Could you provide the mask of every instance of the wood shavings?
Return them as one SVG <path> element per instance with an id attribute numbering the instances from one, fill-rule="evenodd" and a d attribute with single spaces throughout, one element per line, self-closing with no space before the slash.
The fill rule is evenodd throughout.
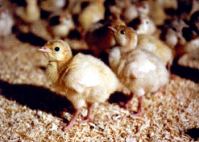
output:
<path id="1" fill-rule="evenodd" d="M 93 109 L 94 121 L 92 122 L 85 122 L 81 123 L 77 120 L 76 124 L 70 130 L 66 131 L 63 130 L 66 124 L 63 118 L 58 116 L 52 111 L 46 111 L 41 108 L 40 104 L 35 104 L 39 107 L 33 108 L 30 103 L 22 104 L 17 98 L 23 92 L 18 92 L 19 95 L 14 97 L 11 99 L 4 89 L 5 89 L 0 81 L 0 141 L 57 141 L 61 142 L 68 141 L 130 141 L 179 141 L 188 142 L 193 141 L 193 138 L 186 134 L 187 129 L 195 128 L 199 128 L 199 111 L 199 85 L 193 82 L 176 76 L 162 91 L 153 95 L 149 94 L 146 95 L 143 100 L 144 108 L 143 116 L 134 116 L 127 110 L 122 108 L 117 104 L 106 103 L 104 104 L 100 104 Z M 42 55 L 37 52 L 37 49 L 27 44 L 23 44 L 16 42 L 13 37 L 11 37 L 12 41 L 8 42 L 6 47 L 0 47 L 0 60 L 1 64 L 0 69 L 0 79 L 9 82 L 10 88 L 14 87 L 15 83 L 48 86 L 48 82 L 45 77 L 43 69 L 34 69 L 39 66 L 45 66 L 46 62 Z M 37 101 L 42 104 L 47 108 L 53 107 L 50 104 L 45 104 L 45 100 Z M 30 91 L 21 97 L 28 102 Z M 47 96 L 45 99 L 55 101 L 55 98 L 51 98 Z M 63 112 L 68 116 L 72 116 L 68 111 Z M 39 94 L 35 94 L 36 97 Z"/>

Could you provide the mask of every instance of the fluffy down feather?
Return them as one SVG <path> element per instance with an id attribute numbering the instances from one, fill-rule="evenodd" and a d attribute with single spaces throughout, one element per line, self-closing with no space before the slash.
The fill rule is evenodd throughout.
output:
<path id="1" fill-rule="evenodd" d="M 44 47 L 40 49 L 48 57 L 49 61 L 47 68 L 47 74 L 48 78 L 52 81 L 56 89 L 64 94 L 72 103 L 77 111 L 77 113 L 74 117 L 69 125 L 71 126 L 80 109 L 84 107 L 88 108 L 90 111 L 89 106 L 95 103 L 105 102 L 113 92 L 122 88 L 122 86 L 116 76 L 111 70 L 111 69 L 98 59 L 92 56 L 79 53 L 73 57 L 71 50 L 68 44 L 61 40 L 52 40 L 47 43 Z"/>
<path id="2" fill-rule="evenodd" d="M 130 91 L 139 96 L 141 96 L 149 92 L 153 92 L 157 91 L 160 87 L 164 86 L 169 80 L 169 74 L 166 68 L 162 62 L 155 56 L 149 52 L 138 48 L 127 53 L 120 53 L 120 55 L 117 53 L 120 51 L 119 48 L 116 48 L 111 50 L 119 55 L 115 56 L 110 56 L 109 60 L 111 66 L 118 76 L 121 81 Z"/>
<path id="3" fill-rule="evenodd" d="M 114 33 L 116 41 L 121 47 L 122 52 L 132 50 L 136 48 L 138 48 L 143 49 L 152 53 L 156 56 L 160 58 L 165 65 L 171 65 L 171 64 L 173 60 L 173 53 L 171 48 L 170 48 L 165 44 L 157 38 L 153 36 L 144 34 L 137 34 L 132 28 L 119 25 L 121 26 L 111 27 L 110 28 Z"/>
<path id="4" fill-rule="evenodd" d="M 70 63 L 69 63 L 65 73 L 64 74 L 63 79 L 64 85 L 70 90 L 74 90 L 72 91 L 78 95 L 82 95 L 82 99 L 83 97 L 86 105 L 87 102 L 91 103 L 100 102 L 104 102 L 109 98 L 110 94 L 117 90 L 118 86 L 119 86 L 119 82 L 116 77 L 110 69 L 101 61 L 89 55 L 84 55 L 80 53 L 73 57 L 73 58 Z M 76 108 L 78 109 L 82 107 L 84 107 L 77 103 L 76 104 L 77 99 L 73 100 L 73 96 L 71 99 L 71 94 L 69 93 L 68 92 L 67 96 L 73 103 L 77 105 Z"/>

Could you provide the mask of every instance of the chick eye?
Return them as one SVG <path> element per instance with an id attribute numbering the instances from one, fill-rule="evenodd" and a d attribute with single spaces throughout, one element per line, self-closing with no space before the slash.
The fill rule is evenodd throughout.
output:
<path id="1" fill-rule="evenodd" d="M 125 34 L 125 31 L 123 30 L 120 31 L 121 34 Z"/>
<path id="2" fill-rule="evenodd" d="M 59 47 L 55 47 L 54 49 L 57 53 L 60 49 Z"/>

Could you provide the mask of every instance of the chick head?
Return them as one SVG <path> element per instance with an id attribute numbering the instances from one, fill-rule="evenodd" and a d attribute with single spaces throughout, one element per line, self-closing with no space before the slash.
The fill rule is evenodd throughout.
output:
<path id="1" fill-rule="evenodd" d="M 65 42 L 61 40 L 50 40 L 52 41 L 48 41 L 41 49 L 39 49 L 40 51 L 45 53 L 45 54 L 49 59 L 49 61 L 59 62 L 64 61 L 68 61 L 72 56 L 72 52 L 69 45 Z"/>
<path id="2" fill-rule="evenodd" d="M 113 31 L 115 39 L 117 44 L 119 44 L 120 47 L 121 45 L 121 50 L 124 51 L 128 51 L 136 48 L 138 39 L 137 34 L 132 28 L 122 25 L 118 25 L 120 26 L 110 27 L 108 28 L 112 31 Z"/>

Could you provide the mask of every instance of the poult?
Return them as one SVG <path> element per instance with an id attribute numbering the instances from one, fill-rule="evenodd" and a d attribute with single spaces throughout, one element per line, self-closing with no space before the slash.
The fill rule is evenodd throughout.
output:
<path id="1" fill-rule="evenodd" d="M 115 74 L 103 62 L 92 56 L 79 53 L 77 55 L 73 56 L 70 48 L 68 44 L 61 40 L 53 40 L 46 43 L 40 50 L 45 53 L 45 54 L 49 60 L 47 67 L 47 75 L 54 85 L 55 88 L 59 91 L 64 92 L 65 96 L 71 101 L 77 111 L 76 112 L 73 119 L 69 122 L 68 128 L 72 126 L 76 119 L 82 108 L 88 108 L 88 119 L 90 116 L 91 109 L 93 104 L 98 103 L 103 103 L 109 98 L 110 94 L 117 90 L 120 90 L 121 86 L 122 86 L 118 80 Z"/>
<path id="2" fill-rule="evenodd" d="M 94 1 L 90 1 L 90 2 L 79 14 L 78 20 L 80 24 L 82 29 L 86 31 L 93 25 L 91 24 L 93 24 L 103 19 L 104 19 L 105 9 L 103 4 L 104 0 L 96 0 Z"/>
<path id="3" fill-rule="evenodd" d="M 147 93 L 153 93 L 157 91 L 167 83 L 168 83 L 169 79 L 169 74 L 163 62 L 156 56 L 152 53 L 142 48 L 137 48 L 137 44 L 134 42 L 129 42 L 127 38 L 123 37 L 118 37 L 118 34 L 115 35 L 116 41 L 116 42 L 121 41 L 122 44 L 118 47 L 113 48 L 110 53 L 109 57 L 109 61 L 110 65 L 113 70 L 117 75 L 121 82 L 122 83 L 134 94 L 138 96 L 139 101 L 138 112 L 140 112 L 141 106 L 141 97 Z M 131 35 L 129 36 L 135 40 L 138 37 L 136 36 Z M 123 34 L 129 31 L 120 31 L 119 35 L 120 34 Z M 121 38 L 125 38 L 123 39 L 121 40 Z M 127 43 L 129 44 L 124 44 Z"/>
<path id="4" fill-rule="evenodd" d="M 163 63 L 155 56 L 149 52 L 141 49 L 130 50 L 126 52 L 122 52 L 120 49 L 124 47 L 117 47 L 112 49 L 110 53 L 109 60 L 110 65 L 113 70 L 117 75 L 123 84 L 132 92 L 139 96 L 142 96 L 146 94 L 146 93 L 155 92 L 167 83 L 169 79 L 169 75 L 167 70 Z"/>
<path id="5" fill-rule="evenodd" d="M 40 7 L 44 10 L 50 12 L 55 12 L 61 10 L 66 4 L 66 0 L 43 0 L 45 1 L 41 1 Z"/>
<path id="6" fill-rule="evenodd" d="M 73 28 L 74 30 L 74 25 L 71 15 L 68 13 L 66 12 L 62 14 L 56 14 L 50 17 L 49 21 L 49 25 L 50 33 L 51 31 L 53 37 L 57 38 L 66 37 Z"/>
<path id="7" fill-rule="evenodd" d="M 9 36 L 7 35 L 11 34 L 13 25 L 14 25 L 14 21 L 12 16 L 7 9 L 0 8 L 0 36 L 4 37 L 5 36 Z"/>
<path id="8" fill-rule="evenodd" d="M 16 12 L 17 16 L 18 16 L 24 21 L 28 23 L 32 23 L 40 19 L 40 9 L 38 5 L 37 4 L 37 0 L 26 0 L 27 6 L 25 7 L 20 7 L 16 9 Z"/>

